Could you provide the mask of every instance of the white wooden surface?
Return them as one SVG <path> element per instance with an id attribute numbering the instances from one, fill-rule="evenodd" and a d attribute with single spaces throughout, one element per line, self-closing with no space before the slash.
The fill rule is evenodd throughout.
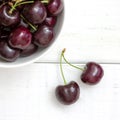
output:
<path id="1" fill-rule="evenodd" d="M 120 113 L 119 115 L 120 107 L 120 73 L 119 75 L 120 69 L 120 65 L 116 66 L 117 65 L 110 65 L 102 64 L 103 67 L 105 72 L 105 75 L 102 80 L 99 84 L 95 86 L 91 86 L 83 84 L 80 80 L 79 77 L 81 73 L 79 70 L 72 69 L 66 65 L 62 66 L 64 67 L 65 74 L 67 81 L 74 80 L 79 83 L 79 84 L 81 88 L 81 95 L 79 100 L 74 104 L 70 106 L 65 106 L 60 104 L 56 99 L 54 94 L 54 90 L 56 86 L 63 83 L 59 72 L 59 68 L 58 64 L 45 64 L 35 63 L 28 66 L 22 67 L 18 69 L 19 68 L 7 69 L 0 69 L 1 76 L 0 79 L 0 120 L 50 120 L 48 119 L 55 120 L 67 120 L 65 119 L 74 120 L 80 120 L 78 119 L 87 120 L 119 120 L 120 118 Z"/>
<path id="2" fill-rule="evenodd" d="M 120 50 L 120 0 L 86 0 L 82 1 L 76 0 L 65 0 L 65 20 L 62 32 L 61 33 L 53 47 L 49 50 L 45 54 L 42 58 L 35 63 L 22 67 L 18 68 L 6 69 L 0 68 L 0 120 L 64 120 L 120 120 L 120 59 L 120 55 L 118 54 Z M 60 73 L 59 68 L 59 58 L 60 52 L 63 48 L 67 48 L 66 55 L 67 59 L 75 64 L 79 65 L 84 64 L 89 61 L 95 61 L 101 63 L 104 69 L 105 74 L 102 80 L 98 85 L 92 86 L 87 85 L 83 84 L 80 80 L 80 76 L 81 72 L 77 70 L 71 68 L 64 64 L 64 70 L 66 78 L 69 82 L 70 80 L 74 80 L 78 82 L 81 88 L 81 92 L 80 99 L 74 104 L 70 106 L 65 106 L 60 104 L 56 99 L 54 95 L 54 90 L 56 86 L 63 83 Z"/>

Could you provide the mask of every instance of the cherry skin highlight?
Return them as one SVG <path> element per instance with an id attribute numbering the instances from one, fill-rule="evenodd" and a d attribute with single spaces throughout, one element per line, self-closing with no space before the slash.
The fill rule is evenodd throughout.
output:
<path id="1" fill-rule="evenodd" d="M 49 16 L 51 17 L 46 17 L 45 21 L 44 19 L 44 24 L 50 27 L 54 27 L 55 26 L 57 21 L 57 17 L 53 16 Z"/>
<path id="2" fill-rule="evenodd" d="M 20 55 L 20 50 L 19 50 L 12 48 L 5 42 L 7 40 L 4 40 L 0 41 L 0 58 L 6 61 L 11 62 L 15 61 Z"/>
<path id="3" fill-rule="evenodd" d="M 5 4 L 4 6 L 3 4 L 0 8 L 0 24 L 7 27 L 7 26 L 11 26 L 12 27 L 18 24 L 19 24 L 20 20 L 20 16 L 19 11 L 15 10 L 11 13 L 9 13 L 10 9 L 10 6 L 9 6 Z"/>
<path id="4" fill-rule="evenodd" d="M 56 87 L 55 93 L 56 97 L 62 104 L 69 105 L 74 103 L 79 99 L 80 89 L 77 83 L 73 81 L 71 81 L 71 82 L 65 85 L 61 85 Z"/>
<path id="5" fill-rule="evenodd" d="M 46 9 L 44 5 L 38 0 L 37 0 L 32 4 L 25 5 L 25 6 L 22 13 L 23 13 L 23 15 L 27 20 L 33 24 L 38 24 L 42 23 L 45 19 L 47 15 Z"/>
<path id="6" fill-rule="evenodd" d="M 64 7 L 63 4 L 63 0 L 51 0 L 47 7 L 48 11 L 51 15 L 56 16 L 62 12 Z"/>
<path id="7" fill-rule="evenodd" d="M 100 81 L 104 74 L 104 72 L 101 66 L 98 64 L 94 62 L 88 62 L 86 65 L 85 69 L 81 75 L 81 80 L 85 83 L 93 85 L 98 83 Z"/>
<path id="8" fill-rule="evenodd" d="M 21 49 L 26 49 L 30 44 L 32 39 L 32 35 L 30 31 L 29 32 L 29 28 L 28 30 L 27 28 L 23 26 L 20 26 L 17 28 L 12 32 L 11 33 L 9 37 L 9 43 L 11 47 Z"/>
<path id="9" fill-rule="evenodd" d="M 44 48 L 45 47 L 49 46 L 53 40 L 54 36 L 54 33 L 53 28 L 45 25 L 41 26 L 40 26 L 36 32 L 35 32 L 33 37 L 34 39 L 34 43 L 40 47 Z"/>

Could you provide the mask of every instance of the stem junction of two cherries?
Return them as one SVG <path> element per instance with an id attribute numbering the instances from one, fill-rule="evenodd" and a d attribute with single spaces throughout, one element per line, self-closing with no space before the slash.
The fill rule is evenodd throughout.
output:
<path id="1" fill-rule="evenodd" d="M 67 83 L 67 82 L 64 75 L 62 65 L 62 60 L 63 58 L 65 62 L 72 67 L 82 71 L 84 71 L 84 68 L 81 68 L 72 64 L 65 58 L 64 54 L 66 50 L 65 48 L 64 48 L 61 53 L 60 58 L 60 69 L 62 77 L 64 81 L 65 86 Z"/>
<path id="2" fill-rule="evenodd" d="M 65 62 L 72 67 L 76 68 L 77 69 L 82 71 L 82 73 L 80 77 L 81 81 L 87 84 L 94 85 L 98 83 L 100 81 L 104 74 L 103 68 L 97 63 L 93 62 L 88 62 L 85 66 L 84 68 L 81 68 L 72 64 L 68 61 L 67 60 L 64 55 L 64 54 L 66 50 L 67 49 L 63 49 L 60 56 L 60 69 L 63 80 L 64 81 L 64 85 L 60 85 L 56 87 L 55 91 L 56 97 L 62 104 L 69 105 L 74 103 L 79 99 L 80 93 L 80 88 L 78 84 L 74 81 L 72 81 L 68 83 L 67 82 L 64 75 L 62 65 L 62 60 L 64 59 Z"/>

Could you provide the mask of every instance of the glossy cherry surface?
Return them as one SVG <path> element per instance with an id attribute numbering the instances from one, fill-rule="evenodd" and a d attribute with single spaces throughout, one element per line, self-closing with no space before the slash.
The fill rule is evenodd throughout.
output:
<path id="1" fill-rule="evenodd" d="M 20 16 L 19 11 L 14 10 L 12 13 L 9 13 L 10 9 L 10 6 L 9 6 L 5 4 L 5 5 L 0 6 L 0 24 L 4 26 L 12 26 L 17 25 L 20 21 Z"/>
<path id="2" fill-rule="evenodd" d="M 81 80 L 85 83 L 90 84 L 93 85 L 91 84 L 96 84 L 100 81 L 104 74 L 104 72 L 101 66 L 98 64 L 94 62 L 88 62 L 86 65 L 85 69 L 81 75 Z"/>
<path id="3" fill-rule="evenodd" d="M 48 16 L 50 17 L 46 17 L 45 21 L 44 19 L 44 24 L 50 27 L 54 27 L 55 26 L 57 21 L 57 17 L 53 16 Z"/>
<path id="4" fill-rule="evenodd" d="M 6 61 L 11 62 L 15 61 L 20 55 L 20 50 L 15 49 L 11 48 L 5 41 L 7 40 L 3 40 L 1 41 L 0 42 L 0 58 L 1 58 Z"/>
<path id="5" fill-rule="evenodd" d="M 11 33 L 9 37 L 9 43 L 11 47 L 21 49 L 26 49 L 30 44 L 32 39 L 32 35 L 30 31 L 28 31 L 30 30 L 25 27 L 21 26 L 20 26 L 17 28 L 12 32 Z"/>
<path id="6" fill-rule="evenodd" d="M 26 57 L 31 55 L 35 53 L 38 49 L 38 46 L 34 45 L 36 44 L 31 43 L 26 49 L 22 50 L 21 55 L 22 57 Z"/>
<path id="7" fill-rule="evenodd" d="M 45 47 L 49 46 L 52 41 L 53 41 L 54 33 L 53 28 L 45 25 L 41 26 L 40 26 L 36 32 L 35 32 L 33 37 L 34 39 L 34 43 L 40 47 Z"/>
<path id="8" fill-rule="evenodd" d="M 63 4 L 63 0 L 51 0 L 47 7 L 48 10 L 50 14 L 53 14 L 51 15 L 56 16 L 61 13 L 64 7 Z"/>
<path id="9" fill-rule="evenodd" d="M 47 15 L 46 9 L 44 5 L 39 1 L 41 0 L 36 0 L 34 3 L 26 5 L 25 6 L 23 10 L 23 14 L 26 19 L 33 24 L 38 24 L 42 23 L 45 19 Z"/>
<path id="10" fill-rule="evenodd" d="M 77 83 L 73 81 L 72 80 L 69 84 L 63 85 L 59 85 L 61 86 L 56 87 L 55 93 L 56 97 L 62 104 L 69 105 L 74 103 L 78 100 L 80 93 L 80 89 Z"/>

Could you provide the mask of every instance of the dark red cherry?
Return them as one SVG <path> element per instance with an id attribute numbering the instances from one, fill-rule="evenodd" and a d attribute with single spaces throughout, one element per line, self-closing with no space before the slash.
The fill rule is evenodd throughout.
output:
<path id="1" fill-rule="evenodd" d="M 51 17 L 46 17 L 45 21 L 44 19 L 44 24 L 50 27 L 54 27 L 57 21 L 57 17 L 55 16 L 49 16 Z"/>
<path id="2" fill-rule="evenodd" d="M 63 0 L 50 0 L 50 2 L 47 7 L 49 13 L 53 15 L 54 16 L 56 16 L 61 13 L 64 7 L 63 2 Z"/>
<path id="3" fill-rule="evenodd" d="M 40 47 L 46 47 L 50 45 L 50 44 L 53 40 L 54 35 L 53 28 L 45 25 L 41 26 L 40 26 L 36 32 L 35 32 L 33 37 L 34 39 L 34 43 Z"/>
<path id="4" fill-rule="evenodd" d="M 23 26 L 20 26 L 13 31 L 11 33 L 9 37 L 9 43 L 11 47 L 21 49 L 26 49 L 30 44 L 32 39 L 32 35 L 30 31 L 29 32 L 29 28 L 28 30 L 27 28 Z"/>
<path id="5" fill-rule="evenodd" d="M 21 56 L 24 57 L 26 57 L 31 55 L 37 51 L 38 48 L 39 47 L 34 44 L 32 42 L 28 47 L 21 52 Z"/>
<path id="6" fill-rule="evenodd" d="M 6 61 L 12 62 L 16 60 L 20 55 L 20 50 L 14 49 L 9 46 L 6 41 L 7 40 L 2 40 L 4 41 L 0 41 L 0 58 L 1 58 Z"/>
<path id="7" fill-rule="evenodd" d="M 41 0 L 36 0 L 34 3 L 25 5 L 24 9 L 23 10 L 23 14 L 26 19 L 33 24 L 38 24 L 42 23 L 45 19 L 47 15 L 46 9 L 44 5 L 39 1 Z"/>
<path id="8" fill-rule="evenodd" d="M 56 97 L 62 104 L 69 105 L 75 103 L 78 99 L 80 94 L 80 90 L 79 85 L 75 82 L 73 81 L 68 84 L 66 85 L 61 85 L 56 88 L 55 93 Z"/>
<path id="9" fill-rule="evenodd" d="M 20 16 L 19 11 L 14 10 L 12 13 L 9 13 L 10 9 L 10 6 L 8 5 L 2 5 L 0 8 L 0 24 L 4 26 L 13 26 L 17 25 L 20 21 Z"/>
<path id="10" fill-rule="evenodd" d="M 88 62 L 86 65 L 85 69 L 81 75 L 81 80 L 85 83 L 90 84 L 93 85 L 91 84 L 96 84 L 100 81 L 104 74 L 104 72 L 101 66 L 98 64 L 94 62 Z"/>

